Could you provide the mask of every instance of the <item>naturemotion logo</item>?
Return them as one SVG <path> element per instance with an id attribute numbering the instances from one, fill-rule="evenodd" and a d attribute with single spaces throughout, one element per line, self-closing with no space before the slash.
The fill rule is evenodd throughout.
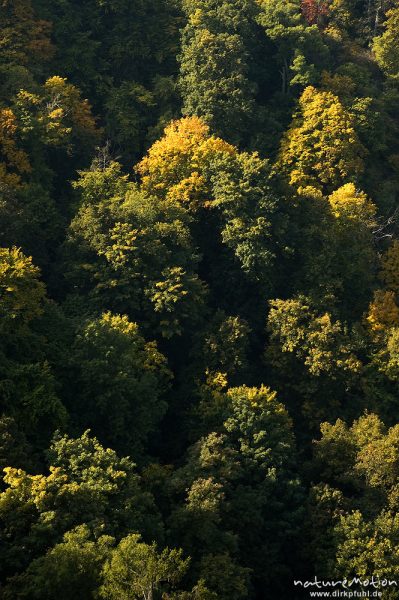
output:
<path id="1" fill-rule="evenodd" d="M 309 591 L 310 598 L 348 598 L 352 599 L 359 598 L 380 598 L 382 595 L 382 589 L 386 589 L 399 586 L 398 580 L 373 576 L 369 577 L 360 577 L 346 578 L 338 580 L 322 580 L 315 576 L 313 580 L 294 580 L 294 586 L 299 587 Z"/>

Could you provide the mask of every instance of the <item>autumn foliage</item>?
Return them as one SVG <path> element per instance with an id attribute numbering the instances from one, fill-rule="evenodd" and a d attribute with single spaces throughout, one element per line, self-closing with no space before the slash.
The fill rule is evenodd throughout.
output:
<path id="1" fill-rule="evenodd" d="M 309 25 L 313 25 L 315 24 L 320 26 L 323 22 L 324 18 L 329 14 L 329 0 L 301 0 L 301 7 L 302 13 L 304 17 Z"/>
<path id="2" fill-rule="evenodd" d="M 399 12 L 396 0 L 0 0 L 0 474 L 0 598 L 13 600 L 299 600 L 303 591 L 293 582 L 360 582 L 381 582 L 381 588 L 370 591 L 384 600 L 397 600 L 399 579 Z"/>

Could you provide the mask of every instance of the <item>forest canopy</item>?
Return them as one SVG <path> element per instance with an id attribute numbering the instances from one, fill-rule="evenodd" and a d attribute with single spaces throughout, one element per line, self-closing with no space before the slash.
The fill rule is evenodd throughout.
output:
<path id="1" fill-rule="evenodd" d="M 380 590 L 381 599 L 399 599 L 399 4 L 395 0 L 0 0 L 0 599 L 14 600 L 299 600 L 304 597 L 293 581 L 381 578 L 398 582 Z"/>

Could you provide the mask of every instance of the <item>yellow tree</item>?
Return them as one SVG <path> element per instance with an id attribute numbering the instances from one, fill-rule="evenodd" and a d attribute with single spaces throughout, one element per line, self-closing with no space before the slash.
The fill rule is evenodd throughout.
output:
<path id="1" fill-rule="evenodd" d="M 387 19 L 385 23 L 385 32 L 379 37 L 375 38 L 373 48 L 377 62 L 386 75 L 395 80 L 399 80 L 399 6 L 387 12 Z"/>
<path id="2" fill-rule="evenodd" d="M 277 204 L 270 185 L 270 168 L 267 160 L 260 158 L 257 152 L 241 152 L 234 146 L 211 134 L 207 125 L 197 117 L 188 117 L 171 123 L 165 130 L 163 138 L 153 144 L 145 158 L 137 165 L 136 170 L 141 176 L 143 189 L 152 195 L 170 202 L 178 203 L 196 214 L 196 224 L 201 214 L 201 227 L 197 227 L 199 249 L 208 265 L 220 265 L 220 257 L 226 255 L 218 241 L 234 252 L 234 261 L 253 279 L 268 289 L 272 285 L 271 281 L 275 242 L 272 236 L 272 220 Z M 224 272 L 232 271 L 230 262 L 225 265 Z M 212 210 L 199 212 L 203 208 Z"/>
<path id="3" fill-rule="evenodd" d="M 39 279 L 39 269 L 32 263 L 32 259 L 25 256 L 18 248 L 0 248 L 0 315 L 2 323 L 2 330 L 7 324 L 12 323 L 15 331 L 15 323 L 23 323 L 28 322 L 42 313 L 42 306 L 45 294 L 45 286 Z"/>
<path id="4" fill-rule="evenodd" d="M 36 154 L 45 146 L 54 146 L 64 148 L 69 154 L 84 149 L 91 150 L 98 139 L 100 132 L 97 128 L 95 118 L 92 114 L 89 102 L 81 96 L 80 90 L 65 78 L 57 76 L 52 76 L 45 81 L 44 85 L 37 89 L 36 94 L 22 88 L 16 96 L 13 108 L 20 136 L 26 147 L 30 149 L 30 154 L 33 163 Z"/>
<path id="5" fill-rule="evenodd" d="M 330 195 L 328 199 L 334 217 L 344 220 L 349 223 L 358 223 L 367 226 L 373 223 L 377 210 L 375 204 L 368 198 L 364 192 L 356 190 L 354 183 L 349 183 L 344 185 Z"/>
<path id="6" fill-rule="evenodd" d="M 99 136 L 95 118 L 92 114 L 89 102 L 81 97 L 81 91 L 62 77 L 52 76 L 40 87 L 37 94 L 21 89 L 16 96 L 12 107 L 0 108 L 0 183 L 15 189 L 26 183 L 23 177 L 35 170 L 35 161 L 40 163 L 40 156 L 45 146 L 55 146 L 64 148 L 69 154 L 84 149 L 91 150 Z"/>
<path id="7" fill-rule="evenodd" d="M 195 209 L 209 201 L 211 192 L 203 172 L 209 159 L 218 155 L 226 157 L 236 155 L 237 151 L 235 147 L 214 136 L 210 135 L 209 127 L 198 117 L 188 117 L 180 120 L 171 122 L 165 129 L 164 136 L 153 144 L 145 158 L 136 167 L 136 171 L 142 176 L 142 187 L 150 193 L 159 197 L 167 197 L 179 201 L 188 208 Z"/>
<path id="8" fill-rule="evenodd" d="M 21 182 L 21 175 L 30 172 L 31 168 L 27 154 L 21 149 L 18 146 L 17 138 L 18 134 L 18 125 L 16 117 L 13 111 L 7 107 L 0 110 L 0 184 L 15 188 L 19 186 Z"/>
<path id="9" fill-rule="evenodd" d="M 399 325 L 399 309 L 396 303 L 395 293 L 393 291 L 385 290 L 377 290 L 374 295 L 374 300 L 371 302 L 366 320 L 372 332 L 376 334 L 382 333 L 391 328 Z"/>
<path id="10" fill-rule="evenodd" d="M 335 95 L 330 92 L 317 90 L 310 85 L 304 91 L 299 100 L 298 110 L 290 127 L 283 138 L 277 163 L 277 167 L 287 174 L 290 184 L 297 188 L 312 187 L 320 191 L 330 192 L 347 182 L 355 181 L 364 169 L 363 158 L 365 151 L 357 136 L 354 126 L 354 119 Z"/>
<path id="11" fill-rule="evenodd" d="M 59 143 L 64 144 L 64 138 L 69 136 L 73 138 L 78 138 L 79 143 L 94 141 L 97 139 L 99 133 L 96 127 L 96 121 L 91 112 L 91 107 L 88 100 L 82 98 L 80 90 L 65 78 L 57 76 L 53 76 L 45 81 L 43 92 L 43 114 L 41 118 L 45 121 L 47 133 L 49 137 L 56 145 L 59 139 Z"/>
<path id="12" fill-rule="evenodd" d="M 377 256 L 372 231 L 374 225 L 377 209 L 375 205 L 363 192 L 356 189 L 354 183 L 347 183 L 332 193 L 328 198 L 331 213 L 333 217 L 332 224 L 329 234 L 331 245 L 328 250 L 332 255 L 330 261 L 325 253 L 325 261 L 333 265 L 335 277 L 344 292 L 344 302 L 360 316 L 366 308 L 372 290 L 377 269 Z"/>

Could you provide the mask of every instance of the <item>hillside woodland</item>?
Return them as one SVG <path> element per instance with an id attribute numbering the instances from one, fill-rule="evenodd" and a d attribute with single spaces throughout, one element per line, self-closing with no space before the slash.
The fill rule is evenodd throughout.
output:
<path id="1" fill-rule="evenodd" d="M 302 597 L 293 580 L 368 577 L 399 579 L 399 3 L 392 0 L 0 0 L 0 471 L 0 597 L 4 600 L 295 600 Z M 382 589 L 383 600 L 399 599 L 399 588 Z"/>

